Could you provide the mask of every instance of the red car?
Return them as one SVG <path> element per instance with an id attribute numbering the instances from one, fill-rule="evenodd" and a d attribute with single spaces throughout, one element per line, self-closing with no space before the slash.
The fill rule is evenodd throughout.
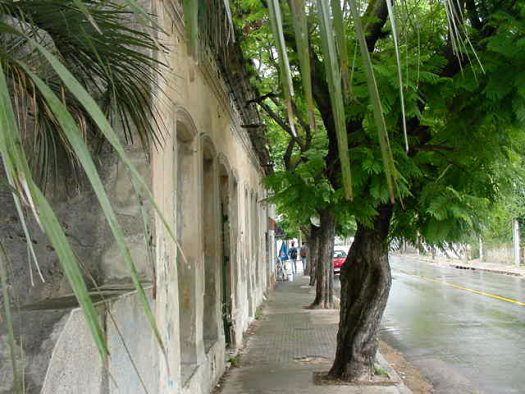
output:
<path id="1" fill-rule="evenodd" d="M 341 268 L 346 260 L 347 255 L 346 251 L 342 250 L 334 250 L 333 258 L 332 262 L 333 264 L 334 274 L 339 276 Z"/>

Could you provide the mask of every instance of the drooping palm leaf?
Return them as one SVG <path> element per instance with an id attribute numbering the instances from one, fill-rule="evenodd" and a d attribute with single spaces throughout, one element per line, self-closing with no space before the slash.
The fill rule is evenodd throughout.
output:
<path id="1" fill-rule="evenodd" d="M 340 70 L 345 96 L 346 99 L 350 93 L 349 70 L 349 66 L 347 46 L 347 41 L 345 31 L 345 25 L 343 15 L 342 5 L 340 0 L 331 0 L 331 6 L 334 29 L 339 57 Z"/>
<path id="2" fill-rule="evenodd" d="M 233 25 L 233 19 L 229 0 L 223 0 L 224 9 L 226 17 L 226 22 L 227 24 L 226 28 L 228 31 L 227 40 L 230 40 L 235 41 L 235 35 Z"/>
<path id="3" fill-rule="evenodd" d="M 132 141 L 136 135 L 147 151 L 151 143 L 160 143 L 162 138 L 162 124 L 151 99 L 152 89 L 156 89 L 162 65 L 152 54 L 159 48 L 150 32 L 128 27 L 138 12 L 128 10 L 120 4 L 90 0 L 75 1 L 65 0 L 24 0 L 16 2 L 0 1 L 2 12 L 11 17 L 11 22 L 16 28 L 44 45 L 58 57 L 78 80 L 90 90 L 109 117 L 119 122 L 128 141 Z M 9 35 L 2 38 L 7 50 L 1 54 L 9 81 L 15 84 L 18 101 L 29 107 L 25 112 L 34 113 L 38 121 L 34 123 L 29 116 L 25 125 L 21 125 L 21 130 L 32 129 L 31 139 L 24 137 L 26 149 L 34 149 L 29 158 L 40 157 L 40 161 L 32 160 L 34 168 L 44 175 L 55 150 L 63 147 L 69 155 L 70 150 L 57 129 L 56 124 L 47 117 L 44 102 L 34 91 L 32 83 L 24 79 L 24 73 L 18 72 L 11 59 L 22 60 L 33 68 L 36 74 L 43 78 L 56 94 L 65 98 L 65 102 L 79 124 L 83 125 L 83 133 L 91 139 L 100 137 L 96 128 L 90 127 L 89 118 L 75 99 L 63 89 L 63 85 L 52 71 L 24 41 L 16 47 L 10 44 L 12 41 L 19 42 L 20 38 Z"/>
<path id="4" fill-rule="evenodd" d="M 106 139 L 107 138 L 122 158 L 124 150 L 106 117 L 85 87 L 92 89 L 111 108 L 118 97 L 124 94 L 131 105 L 141 109 L 132 112 L 122 105 L 117 105 L 124 129 L 129 124 L 142 131 L 150 139 L 153 135 L 151 127 L 154 122 L 151 99 L 148 94 L 148 88 L 155 75 L 149 55 L 133 49 L 133 44 L 150 51 L 154 48 L 139 31 L 128 29 L 117 16 L 128 15 L 120 11 L 105 15 L 93 11 L 99 29 L 106 31 L 103 40 L 92 24 L 85 24 L 78 33 L 81 38 L 68 36 L 69 31 L 60 31 L 53 23 L 48 7 L 66 6 L 64 12 L 76 17 L 87 10 L 70 9 L 71 3 L 57 0 L 49 3 L 35 1 L 36 8 L 42 7 L 41 13 L 34 14 L 35 10 L 22 1 L 10 9 L 15 27 L 2 23 L 1 29 L 9 39 L 13 37 L 22 42 L 22 48 L 32 56 L 25 56 L 26 63 L 17 60 L 13 53 L 2 53 L 12 74 L 18 77 L 18 85 L 28 91 L 38 102 L 38 107 L 33 105 L 32 109 L 51 125 L 71 154 L 84 169 L 93 186 L 143 304 L 146 316 L 163 351 L 165 351 L 154 317 L 142 287 L 121 230 L 104 191 L 85 142 L 87 130 L 94 128 Z M 34 182 L 28 180 L 23 163 L 8 160 L 16 144 L 5 141 L 2 157 L 6 163 L 6 170 L 15 180 L 15 187 L 31 206 L 37 219 L 52 242 L 60 261 L 83 310 L 100 352 L 104 358 L 107 353 L 103 337 L 77 263 L 60 227 L 49 204 Z M 153 199 L 151 192 L 147 190 L 147 197 L 153 204 L 174 240 L 173 232 Z M 136 183 L 140 184 L 142 189 L 148 189 L 146 184 L 133 166 L 130 170 Z M 132 81 L 138 77 L 145 88 L 140 90 Z M 139 126 L 141 121 L 148 122 L 150 132 Z M 46 83 L 27 65 L 46 77 Z M 125 156 L 124 161 L 129 169 L 132 162 Z M 148 101 L 146 108 L 141 108 L 141 101 Z M 83 129 L 77 126 L 86 123 L 90 126 Z M 93 6 L 94 2 L 86 1 L 82 3 Z M 19 138 L 17 131 L 11 139 Z M 29 20 L 35 25 L 29 25 L 25 20 Z M 65 64 L 58 61 L 57 54 Z M 24 168 L 21 177 L 19 168 Z M 36 68 L 33 59 L 37 59 Z"/>
<path id="5" fill-rule="evenodd" d="M 402 115 L 402 124 L 405 142 L 405 149 L 407 153 L 409 149 L 406 124 L 405 105 L 404 98 L 402 72 L 400 57 L 400 52 L 398 42 L 398 37 L 396 25 L 396 20 L 391 0 L 386 0 L 389 17 L 391 25 L 394 47 L 396 55 L 396 60 L 398 75 L 398 79 L 400 96 L 400 100 Z"/>
<path id="6" fill-rule="evenodd" d="M 317 5 L 318 6 L 321 46 L 324 58 L 324 62 L 326 73 L 326 77 L 330 93 L 330 99 L 334 120 L 335 127 L 337 135 L 338 149 L 345 195 L 348 200 L 352 199 L 352 185 L 346 126 L 346 121 L 341 83 L 340 65 L 337 57 L 336 44 L 334 39 L 333 28 L 329 6 L 327 2 L 323 0 L 318 0 Z"/>
<path id="7" fill-rule="evenodd" d="M 142 302 L 148 319 L 154 330 L 155 335 L 163 348 L 162 341 L 151 310 L 138 276 L 137 270 L 128 248 L 122 231 L 96 168 L 90 153 L 88 147 L 82 138 L 79 130 L 74 120 L 65 107 L 44 82 L 28 70 L 37 87 L 46 98 L 50 107 L 68 138 L 70 144 L 84 169 L 86 174 L 92 185 L 118 245 L 121 254 L 131 275 L 134 285 L 138 290 L 139 298 Z M 146 386 L 126 345 L 123 340 L 123 344 L 127 352 L 131 362 L 144 390 L 147 392 Z M 118 332 L 119 336 L 123 339 L 121 334 L 111 312 L 109 312 L 111 318 Z"/>
<path id="8" fill-rule="evenodd" d="M 10 172 L 6 172 L 8 183 L 11 188 L 11 192 L 17 213 L 18 217 L 19 217 L 23 232 L 26 240 L 30 240 L 31 238 L 28 226 L 26 221 L 21 202 L 16 192 L 16 189 L 13 177 L 12 177 Z M 29 269 L 31 284 L 33 286 L 35 285 L 32 272 L 31 261 L 35 264 L 35 267 L 42 283 L 45 283 L 45 280 L 41 271 L 35 251 L 32 242 L 28 241 L 27 246 L 29 254 Z"/>
<path id="9" fill-rule="evenodd" d="M 15 114 L 11 105 L 8 88 L 1 63 L 0 64 L 0 125 L 2 132 L 0 136 L 0 149 L 6 172 L 10 173 L 19 191 L 30 205 L 39 223 L 47 235 L 58 257 L 67 278 L 81 306 L 89 328 L 93 336 L 99 351 L 104 359 L 107 355 L 107 349 L 102 329 L 99 323 L 97 314 L 91 301 L 76 258 L 53 210 L 39 188 L 33 180 L 27 159 L 22 147 L 15 119 Z"/>
<path id="10" fill-rule="evenodd" d="M 285 100 L 287 109 L 289 125 L 293 135 L 296 136 L 296 133 L 294 125 L 293 110 L 291 101 L 294 94 L 290 67 L 288 58 L 287 49 L 284 36 L 282 18 L 280 6 L 278 0 L 269 0 L 268 3 L 269 16 L 278 55 L 280 78 L 283 89 L 283 93 Z"/>
<path id="11" fill-rule="evenodd" d="M 307 19 L 305 9 L 305 0 L 290 0 L 290 5 L 297 48 L 296 52 L 298 57 L 302 77 L 301 79 L 304 91 L 305 98 L 307 106 L 308 118 L 308 122 L 311 129 L 315 131 L 315 121 L 314 106 L 312 90 L 311 71 L 309 45 L 307 26 Z"/>
<path id="12" fill-rule="evenodd" d="M 183 4 L 184 20 L 189 53 L 197 58 L 198 57 L 199 49 L 199 0 L 183 0 L 182 3 Z"/>
<path id="13" fill-rule="evenodd" d="M 33 41 L 32 43 L 50 64 L 65 85 L 85 109 L 106 139 L 115 150 L 119 158 L 124 164 L 135 182 L 139 185 L 158 214 L 162 222 L 173 240 L 177 241 L 174 232 L 162 213 L 146 183 L 127 155 L 117 135 L 92 97 L 63 65 L 44 47 Z M 120 250 L 144 308 L 146 317 L 165 356 L 166 352 L 153 314 L 143 288 L 141 284 L 135 267 L 124 240 L 122 231 L 115 218 L 111 216 L 111 208 L 107 206 L 108 202 L 104 198 L 103 188 L 94 187 L 98 199 L 104 211 L 107 220 L 111 227 Z M 96 179 L 98 175 L 91 170 L 89 163 L 89 157 L 78 156 L 91 182 L 98 183 Z M 75 145 L 73 149 L 78 150 L 77 155 L 83 150 L 80 145 Z M 69 138 L 75 137 L 76 141 L 80 144 L 81 139 L 76 138 L 75 135 L 70 135 Z M 66 115 L 61 121 L 66 121 Z"/>
<path id="14" fill-rule="evenodd" d="M 123 233 L 112 207 L 87 145 L 83 139 L 79 130 L 73 118 L 66 108 L 46 84 L 31 71 L 27 70 L 37 87 L 46 99 L 51 110 L 55 116 L 61 127 L 85 172 L 93 188 L 116 241 L 121 254 L 128 269 L 134 285 L 137 290 L 148 320 L 161 347 L 164 348 L 163 343 L 147 298 L 139 279 L 137 270 L 132 258 Z"/>
<path id="15" fill-rule="evenodd" d="M 372 105 L 375 124 L 378 132 L 378 136 L 384 167 L 385 174 L 391 202 L 394 203 L 395 199 L 394 192 L 395 177 L 396 171 L 392 154 L 389 144 L 387 130 L 382 106 L 370 56 L 367 46 L 363 27 L 361 21 L 361 17 L 358 11 L 355 0 L 349 0 L 350 9 L 354 22 L 354 27 L 358 40 L 364 69 L 367 81 L 367 85 Z"/>
<path id="16" fill-rule="evenodd" d="M 155 209 L 172 239 L 176 240 L 174 232 L 156 202 L 153 195 L 145 181 L 127 155 L 123 146 L 108 120 L 96 102 L 86 89 L 79 83 L 64 65 L 59 62 L 47 49 L 35 42 L 33 44 L 49 63 L 68 89 L 85 109 L 108 143 L 113 147 L 119 158 L 124 164 L 132 177 Z"/>

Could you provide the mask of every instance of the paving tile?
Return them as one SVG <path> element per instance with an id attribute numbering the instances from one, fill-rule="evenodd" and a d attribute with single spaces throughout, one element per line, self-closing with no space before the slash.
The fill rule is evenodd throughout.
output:
<path id="1" fill-rule="evenodd" d="M 303 309 L 314 299 L 313 290 L 308 284 L 308 278 L 300 276 L 292 282 L 278 282 L 264 309 L 264 313 L 256 332 L 248 341 L 241 358 L 240 367 L 232 369 L 223 384 L 221 394 L 270 394 L 274 393 L 287 394 L 295 393 L 316 394 L 333 394 L 346 393 L 381 394 L 406 392 L 404 387 L 386 386 L 315 385 L 313 381 L 313 372 L 324 372 L 329 370 L 335 354 L 338 317 L 338 310 L 311 310 Z"/>

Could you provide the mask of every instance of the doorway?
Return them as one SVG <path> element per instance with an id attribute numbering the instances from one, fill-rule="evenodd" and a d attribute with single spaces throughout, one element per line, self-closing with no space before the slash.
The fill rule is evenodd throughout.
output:
<path id="1" fill-rule="evenodd" d="M 221 310 L 226 346 L 229 347 L 234 343 L 234 333 L 233 314 L 232 277 L 231 218 L 231 213 L 230 182 L 230 178 L 225 167 L 221 164 L 219 170 L 219 188 L 220 202 L 221 224 L 221 231 L 220 238 L 222 262 L 221 267 Z"/>

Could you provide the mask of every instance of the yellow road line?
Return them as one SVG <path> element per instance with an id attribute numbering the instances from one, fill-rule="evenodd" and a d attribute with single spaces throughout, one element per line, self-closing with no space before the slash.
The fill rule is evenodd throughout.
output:
<path id="1" fill-rule="evenodd" d="M 419 275 L 414 274 L 410 274 L 403 272 L 412 276 L 418 277 L 425 280 L 444 285 L 462 290 L 471 292 L 480 295 L 504 301 L 515 304 L 521 306 L 525 306 L 525 302 L 523 302 L 506 297 L 473 289 L 453 284 L 434 279 Z"/>

